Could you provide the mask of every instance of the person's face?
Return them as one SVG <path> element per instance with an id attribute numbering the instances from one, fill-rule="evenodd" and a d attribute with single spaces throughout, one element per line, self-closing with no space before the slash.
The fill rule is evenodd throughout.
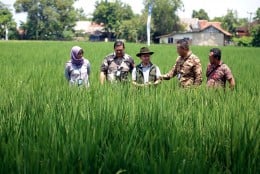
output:
<path id="1" fill-rule="evenodd" d="M 183 48 L 178 44 L 177 45 L 177 54 L 178 52 L 179 56 L 183 57 L 186 56 L 187 50 L 186 50 Z"/>
<path id="2" fill-rule="evenodd" d="M 150 63 L 150 59 L 151 55 L 149 54 L 142 54 L 140 57 L 141 60 L 144 65 L 146 65 Z"/>
<path id="3" fill-rule="evenodd" d="M 210 52 L 209 55 L 209 60 L 211 64 L 214 64 L 215 62 L 215 58 L 213 57 L 214 53 L 212 52 Z"/>
<path id="4" fill-rule="evenodd" d="M 114 50 L 116 54 L 116 57 L 123 57 L 124 55 L 124 49 L 123 45 L 119 45 L 121 46 L 116 46 Z"/>
<path id="5" fill-rule="evenodd" d="M 77 59 L 81 59 L 83 56 L 83 52 L 84 51 L 80 50 L 77 55 Z"/>

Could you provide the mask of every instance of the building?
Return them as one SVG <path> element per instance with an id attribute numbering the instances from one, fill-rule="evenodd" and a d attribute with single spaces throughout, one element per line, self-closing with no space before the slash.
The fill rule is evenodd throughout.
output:
<path id="1" fill-rule="evenodd" d="M 236 28 L 236 36 L 239 37 L 250 36 L 249 29 L 249 27 L 247 26 L 244 26 Z"/>
<path id="2" fill-rule="evenodd" d="M 260 21 L 258 20 L 256 20 L 252 22 L 247 24 L 248 25 L 241 26 L 236 28 L 236 36 L 240 38 L 243 37 L 245 37 L 250 36 L 251 32 L 250 34 L 250 29 L 254 27 L 255 26 L 260 24 Z"/>
<path id="3" fill-rule="evenodd" d="M 94 22 L 88 21 L 77 21 L 75 26 L 74 29 L 76 33 L 78 36 L 87 35 L 89 36 L 89 40 L 92 41 L 103 41 L 105 38 L 104 33 L 104 26 L 105 25 L 101 24 L 100 25 Z"/>
<path id="4" fill-rule="evenodd" d="M 183 32 L 175 32 L 165 35 L 157 37 L 160 41 L 160 43 L 171 44 L 176 44 L 177 41 L 181 39 L 185 39 L 189 40 L 190 44 L 194 45 L 205 46 L 203 45 L 212 46 L 222 46 L 227 44 L 231 41 L 232 34 L 222 29 L 221 24 L 220 22 L 209 22 L 206 20 L 199 20 L 195 18 L 194 19 L 186 20 L 188 19 L 181 20 L 181 22 L 185 27 L 185 31 Z"/>

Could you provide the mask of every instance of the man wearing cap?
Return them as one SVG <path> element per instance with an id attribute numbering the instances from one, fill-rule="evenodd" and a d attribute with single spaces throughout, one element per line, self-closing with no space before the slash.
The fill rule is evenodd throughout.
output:
<path id="1" fill-rule="evenodd" d="M 231 71 L 229 67 L 221 61 L 221 50 L 217 48 L 212 48 L 210 51 L 209 55 L 209 59 L 210 63 L 208 65 L 206 73 L 207 81 L 207 87 L 212 87 L 217 88 L 221 87 L 225 88 L 227 80 L 229 83 L 229 88 L 232 89 L 233 89 L 235 85 L 235 81 Z"/>
<path id="2" fill-rule="evenodd" d="M 151 55 L 155 53 L 153 52 L 152 52 L 146 47 L 142 47 L 140 50 L 140 51 L 136 56 L 140 58 L 141 59 L 141 63 L 134 68 L 132 74 L 132 80 L 134 85 L 137 86 L 142 86 L 155 85 L 159 84 L 161 80 L 159 79 L 161 75 L 160 70 L 157 66 L 152 63 L 150 59 L 151 59 Z"/>
<path id="3" fill-rule="evenodd" d="M 180 86 L 184 88 L 193 86 L 197 86 L 201 85 L 202 81 L 202 67 L 200 61 L 200 59 L 190 51 L 188 42 L 186 39 L 182 39 L 177 42 L 177 51 L 179 55 L 174 66 L 173 67 L 167 74 L 161 76 L 160 78 L 165 80 L 169 80 L 174 77 L 177 76 Z"/>
<path id="4" fill-rule="evenodd" d="M 123 51 L 125 51 L 125 47 L 124 42 L 120 41 L 116 41 L 114 44 L 114 53 L 110 54 L 109 55 L 105 57 L 101 66 L 100 79 L 100 83 L 103 84 L 104 84 L 105 80 L 109 81 L 110 82 L 128 81 L 128 77 L 129 73 L 131 73 L 134 67 L 134 61 L 131 56 L 130 56 Z"/>

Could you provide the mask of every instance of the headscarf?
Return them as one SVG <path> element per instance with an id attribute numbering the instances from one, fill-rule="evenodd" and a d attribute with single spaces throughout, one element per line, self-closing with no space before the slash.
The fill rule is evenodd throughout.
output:
<path id="1" fill-rule="evenodd" d="M 71 50 L 71 60 L 72 64 L 76 64 L 74 65 L 79 66 L 83 65 L 84 59 L 83 57 L 79 59 L 78 60 L 77 56 L 80 50 L 82 50 L 82 48 L 78 46 L 73 46 Z"/>

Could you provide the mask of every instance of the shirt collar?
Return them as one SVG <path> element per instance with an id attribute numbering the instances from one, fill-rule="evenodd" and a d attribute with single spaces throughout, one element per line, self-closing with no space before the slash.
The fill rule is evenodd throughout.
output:
<path id="1" fill-rule="evenodd" d="M 148 68 L 152 66 L 153 64 L 151 62 L 146 66 L 145 66 L 141 63 L 140 67 L 143 68 Z"/>
<path id="2" fill-rule="evenodd" d="M 193 54 L 192 51 L 189 51 L 188 55 L 185 57 L 179 56 L 181 59 L 186 60 Z"/>
<path id="3" fill-rule="evenodd" d="M 118 57 L 116 57 L 116 53 L 115 52 L 113 53 L 114 59 L 118 59 Z M 126 59 L 126 55 L 124 54 L 122 58 L 123 59 L 125 60 Z"/>
<path id="4" fill-rule="evenodd" d="M 210 65 L 216 67 L 217 66 L 221 66 L 223 63 L 221 60 L 218 65 L 214 64 L 212 64 Z"/>

